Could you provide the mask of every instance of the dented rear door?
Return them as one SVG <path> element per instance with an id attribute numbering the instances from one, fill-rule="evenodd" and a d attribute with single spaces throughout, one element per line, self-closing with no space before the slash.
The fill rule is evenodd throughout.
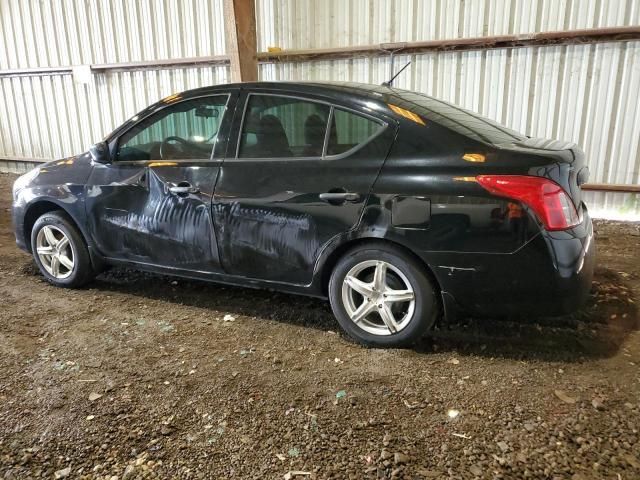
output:
<path id="1" fill-rule="evenodd" d="M 244 111 L 244 115 L 237 115 L 232 131 L 239 137 L 234 140 L 231 134 L 229 149 L 217 182 L 213 203 L 213 212 L 222 264 L 226 273 L 257 279 L 299 284 L 310 284 L 315 263 L 324 246 L 337 236 L 357 227 L 371 187 L 384 162 L 395 135 L 395 126 L 377 118 L 336 106 L 320 98 L 302 96 L 292 97 L 299 102 L 287 101 L 282 91 L 244 92 L 239 101 L 238 113 Z"/>
<path id="2" fill-rule="evenodd" d="M 87 186 L 86 208 L 94 243 L 102 255 L 108 258 L 187 271 L 220 272 L 220 262 L 211 212 L 211 201 L 222 158 L 226 149 L 226 141 L 237 94 L 233 92 L 189 99 L 167 106 L 167 110 L 153 114 L 116 141 L 114 157 L 110 164 L 95 166 Z"/>

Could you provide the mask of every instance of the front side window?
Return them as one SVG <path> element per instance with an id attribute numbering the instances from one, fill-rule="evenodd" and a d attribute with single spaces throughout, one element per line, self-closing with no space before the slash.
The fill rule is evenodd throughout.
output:
<path id="1" fill-rule="evenodd" d="M 238 157 L 243 158 L 322 157 L 327 124 L 331 107 L 326 105 L 294 98 L 265 95 L 251 95 L 247 104 L 239 146 Z"/>
<path id="2" fill-rule="evenodd" d="M 383 127 L 379 123 L 362 116 L 346 111 L 335 108 L 333 114 L 330 129 L 330 133 L 327 148 L 327 155 L 338 155 L 348 151 L 355 147 L 364 143 L 379 131 Z"/>
<path id="3" fill-rule="evenodd" d="M 218 95 L 179 102 L 165 108 L 139 123 L 126 132 L 120 139 L 116 159 L 118 161 L 179 160 L 209 160 L 214 147 L 225 110 L 228 97 L 227 95 Z"/>

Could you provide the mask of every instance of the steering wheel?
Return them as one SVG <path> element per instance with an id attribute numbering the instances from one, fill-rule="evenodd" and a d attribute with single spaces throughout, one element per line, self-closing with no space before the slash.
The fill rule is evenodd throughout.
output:
<path id="1" fill-rule="evenodd" d="M 183 153 L 182 149 L 169 143 L 174 141 L 186 146 L 190 145 L 189 144 L 188 140 L 175 136 L 169 136 L 163 140 L 160 146 L 160 157 L 164 160 L 173 158 L 172 155 Z"/>

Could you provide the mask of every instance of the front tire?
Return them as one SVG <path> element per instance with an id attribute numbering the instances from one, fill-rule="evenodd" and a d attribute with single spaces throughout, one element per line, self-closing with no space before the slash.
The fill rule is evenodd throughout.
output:
<path id="1" fill-rule="evenodd" d="M 31 244 L 34 259 L 40 271 L 47 281 L 56 286 L 70 288 L 80 287 L 92 280 L 95 276 L 87 247 L 80 233 L 66 215 L 60 211 L 52 211 L 44 214 L 36 220 L 31 233 Z"/>
<path id="2" fill-rule="evenodd" d="M 355 248 L 344 255 L 334 268 L 329 285 L 329 295 L 332 309 L 338 321 L 347 334 L 356 341 L 367 346 L 384 347 L 404 347 L 412 345 L 424 335 L 434 324 L 438 314 L 438 304 L 434 286 L 422 266 L 412 257 L 400 249 L 383 243 L 374 243 Z"/>

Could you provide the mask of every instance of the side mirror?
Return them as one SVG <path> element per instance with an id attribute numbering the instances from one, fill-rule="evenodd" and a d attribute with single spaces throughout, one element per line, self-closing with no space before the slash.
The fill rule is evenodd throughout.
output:
<path id="1" fill-rule="evenodd" d="M 111 161 L 109 149 L 107 142 L 103 141 L 95 144 L 89 148 L 89 152 L 94 162 L 105 164 Z"/>

